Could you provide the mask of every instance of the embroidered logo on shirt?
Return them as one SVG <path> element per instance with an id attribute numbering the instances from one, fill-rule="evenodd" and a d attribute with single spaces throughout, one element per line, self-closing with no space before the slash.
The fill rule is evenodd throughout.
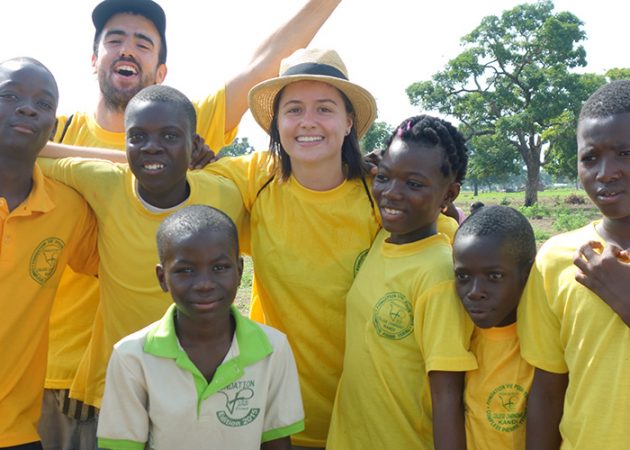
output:
<path id="1" fill-rule="evenodd" d="M 58 264 L 58 260 L 65 245 L 61 239 L 55 237 L 51 237 L 44 240 L 40 243 L 33 253 L 30 260 L 30 275 L 36 282 L 42 285 L 52 277 L 56 270 Z"/>
<path id="2" fill-rule="evenodd" d="M 369 251 L 369 249 L 364 249 L 366 250 L 361 251 L 356 258 L 353 267 L 353 277 L 357 277 L 356 276 L 362 265 Z"/>
<path id="3" fill-rule="evenodd" d="M 401 293 L 397 292 L 389 292 L 378 301 L 373 309 L 372 321 L 378 335 L 385 338 L 397 340 L 402 339 L 410 335 L 413 330 L 413 310 L 411 302 Z"/>
<path id="4" fill-rule="evenodd" d="M 226 400 L 226 410 L 221 410 L 217 412 L 217 418 L 223 424 L 230 427 L 237 427 L 244 426 L 254 421 L 258 416 L 260 412 L 260 408 L 250 408 L 250 402 L 255 394 L 255 384 L 253 380 L 236 381 L 219 392 L 225 396 Z"/>
<path id="5" fill-rule="evenodd" d="M 526 419 L 527 392 L 520 384 L 505 384 L 497 387 L 491 391 L 488 397 L 486 405 L 486 417 L 491 426 L 498 431 L 507 432 L 512 432 L 524 424 Z"/>

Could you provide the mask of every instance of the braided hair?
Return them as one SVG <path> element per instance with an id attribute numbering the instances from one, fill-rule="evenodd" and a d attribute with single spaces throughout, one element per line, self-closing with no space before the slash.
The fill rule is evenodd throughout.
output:
<path id="1" fill-rule="evenodd" d="M 465 177 L 468 159 L 468 150 L 462 135 L 450 122 L 428 115 L 418 115 L 404 120 L 394 131 L 387 141 L 386 150 L 396 138 L 404 142 L 411 142 L 427 146 L 434 147 L 438 146 L 444 149 L 445 158 L 441 166 L 441 172 L 446 177 L 453 176 L 456 182 L 461 183 Z"/>

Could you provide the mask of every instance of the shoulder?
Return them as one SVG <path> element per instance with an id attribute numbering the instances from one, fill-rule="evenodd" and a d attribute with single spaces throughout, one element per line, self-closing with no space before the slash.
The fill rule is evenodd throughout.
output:
<path id="1" fill-rule="evenodd" d="M 589 240 L 597 240 L 598 236 L 595 231 L 594 227 L 595 221 L 581 228 L 554 236 L 544 243 L 537 254 L 536 261 L 536 265 L 540 267 L 554 268 L 558 268 L 562 266 L 573 266 L 573 259 L 578 248 Z"/>
<path id="2" fill-rule="evenodd" d="M 114 351 L 120 355 L 138 356 L 143 353 L 144 346 L 148 333 L 157 326 L 157 321 L 123 338 L 114 345 Z"/>

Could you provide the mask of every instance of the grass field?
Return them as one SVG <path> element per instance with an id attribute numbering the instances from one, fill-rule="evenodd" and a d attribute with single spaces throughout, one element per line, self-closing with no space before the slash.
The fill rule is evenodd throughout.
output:
<path id="1" fill-rule="evenodd" d="M 519 210 L 530 220 L 539 246 L 550 237 L 556 234 L 583 226 L 600 215 L 597 209 L 592 204 L 583 190 L 567 188 L 563 189 L 549 189 L 538 193 L 539 202 L 533 207 L 523 207 L 524 199 L 524 192 L 507 193 L 497 192 L 481 193 L 474 198 L 471 191 L 462 191 L 455 204 L 469 214 L 471 204 L 477 201 L 481 201 L 486 205 L 501 205 L 510 206 Z M 235 303 L 238 308 L 245 313 L 248 312 L 252 281 L 252 263 L 250 258 L 246 257 L 242 282 Z"/>

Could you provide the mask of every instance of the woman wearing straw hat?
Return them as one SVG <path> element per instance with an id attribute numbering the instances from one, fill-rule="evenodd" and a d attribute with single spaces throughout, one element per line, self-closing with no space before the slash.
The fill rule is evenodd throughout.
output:
<path id="1" fill-rule="evenodd" d="M 348 80 L 346 67 L 336 52 L 331 50 L 301 49 L 282 62 L 279 76 L 258 84 L 249 92 L 249 104 L 254 119 L 270 134 L 270 151 L 237 158 L 225 158 L 205 168 L 233 179 L 239 187 L 251 216 L 251 253 L 254 263 L 254 282 L 252 296 L 252 316 L 286 333 L 296 356 L 305 410 L 305 431 L 292 437 L 295 446 L 324 448 L 336 389 L 343 362 L 345 319 L 345 297 L 363 256 L 370 246 L 379 228 L 358 140 L 369 128 L 376 116 L 376 102 L 368 91 Z"/>

